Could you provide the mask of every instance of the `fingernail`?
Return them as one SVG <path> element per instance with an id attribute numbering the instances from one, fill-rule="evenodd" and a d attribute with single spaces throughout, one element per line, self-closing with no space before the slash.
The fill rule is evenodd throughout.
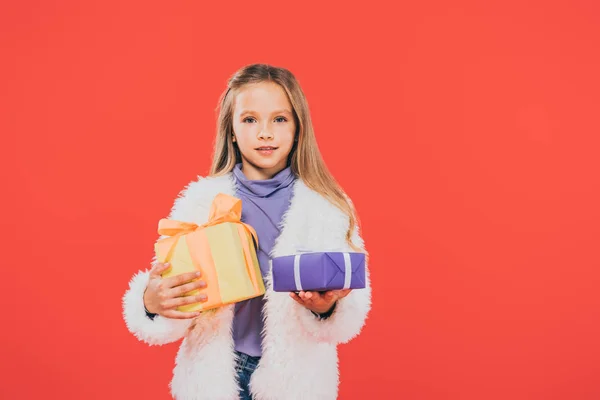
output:
<path id="1" fill-rule="evenodd" d="M 195 274 L 196 276 L 200 276 L 201 274 L 200 270 L 199 272 L 198 270 Z"/>
<path id="2" fill-rule="evenodd" d="M 164 266 L 166 267 L 170 266 L 170 263 L 165 263 Z"/>

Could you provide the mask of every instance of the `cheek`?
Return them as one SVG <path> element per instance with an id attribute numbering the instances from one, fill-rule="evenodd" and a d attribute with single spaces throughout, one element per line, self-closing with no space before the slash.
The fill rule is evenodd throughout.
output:
<path id="1" fill-rule="evenodd" d="M 278 127 L 276 132 L 281 144 L 292 144 L 294 140 L 295 132 L 295 127 L 292 123 L 287 125 Z"/>
<path id="2" fill-rule="evenodd" d="M 244 147 L 246 143 L 250 141 L 253 136 L 253 125 L 249 124 L 239 124 L 234 126 L 234 130 L 237 142 L 240 147 Z"/>

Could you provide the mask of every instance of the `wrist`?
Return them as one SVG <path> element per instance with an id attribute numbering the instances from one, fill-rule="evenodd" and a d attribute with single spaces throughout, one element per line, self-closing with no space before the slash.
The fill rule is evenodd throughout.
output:
<path id="1" fill-rule="evenodd" d="M 159 314 L 152 313 L 147 310 L 145 306 L 144 307 L 146 316 L 150 319 L 152 320 Z"/>
<path id="2" fill-rule="evenodd" d="M 333 313 L 336 307 L 337 301 L 335 301 L 329 309 L 323 312 L 311 310 L 311 311 L 314 315 L 320 319 L 326 319 L 330 317 Z"/>
<path id="3" fill-rule="evenodd" d="M 149 311 L 146 305 L 145 298 L 145 291 L 142 299 L 144 310 L 146 314 L 147 317 L 151 319 L 154 319 L 155 316 L 159 314 L 155 313 L 154 313 L 150 311 Z"/>

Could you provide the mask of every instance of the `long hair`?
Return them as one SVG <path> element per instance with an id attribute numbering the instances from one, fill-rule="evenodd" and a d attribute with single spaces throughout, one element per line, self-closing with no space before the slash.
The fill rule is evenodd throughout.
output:
<path id="1" fill-rule="evenodd" d="M 285 91 L 292 106 L 296 127 L 296 138 L 288 159 L 288 163 L 293 173 L 301 179 L 310 188 L 323 196 L 345 213 L 349 218 L 349 227 L 346 237 L 348 244 L 356 250 L 360 250 L 351 242 L 352 234 L 358 223 L 354 208 L 352 203 L 327 168 L 318 148 L 311 119 L 307 100 L 299 84 L 293 74 L 287 69 L 264 64 L 251 64 L 240 69 L 229 79 L 227 88 L 222 94 L 219 102 L 216 138 L 210 176 L 219 176 L 230 172 L 241 159 L 238 147 L 233 143 L 233 113 L 235 95 L 246 85 L 264 82 L 273 82 L 279 85 Z"/>

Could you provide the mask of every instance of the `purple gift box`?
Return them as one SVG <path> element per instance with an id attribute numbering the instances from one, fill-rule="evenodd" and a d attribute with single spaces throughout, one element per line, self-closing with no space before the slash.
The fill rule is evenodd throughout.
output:
<path id="1" fill-rule="evenodd" d="M 273 290 L 277 292 L 308 291 L 321 291 L 345 289 L 358 289 L 365 288 L 365 254 L 356 252 L 311 252 L 272 258 L 272 274 Z"/>

